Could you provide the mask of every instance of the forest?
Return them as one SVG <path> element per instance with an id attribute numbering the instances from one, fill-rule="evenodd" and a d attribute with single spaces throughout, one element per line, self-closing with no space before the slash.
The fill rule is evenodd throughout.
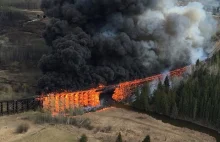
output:
<path id="1" fill-rule="evenodd" d="M 141 87 L 136 88 L 135 93 L 134 92 L 136 98 L 132 105 L 134 108 L 146 111 L 151 111 L 169 116 L 173 118 L 179 118 L 187 120 L 199 122 L 208 126 L 215 127 L 213 128 L 220 129 L 220 79 L 219 81 L 220 75 L 219 67 L 220 63 L 220 52 L 219 52 L 205 62 L 201 62 L 197 61 L 196 65 L 193 68 L 193 74 L 188 75 L 187 79 L 181 81 L 178 86 L 172 85 L 172 79 L 167 76 L 163 82 L 159 81 L 157 89 L 153 93 L 149 94 L 150 90 L 149 84 L 146 84 Z"/>

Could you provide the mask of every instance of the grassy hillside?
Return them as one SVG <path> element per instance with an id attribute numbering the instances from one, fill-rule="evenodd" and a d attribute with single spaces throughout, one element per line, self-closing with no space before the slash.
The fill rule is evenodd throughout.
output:
<path id="1" fill-rule="evenodd" d="M 39 9 L 40 7 L 41 0 L 1 0 L 0 2 L 0 6 L 15 7 L 21 9 Z"/>
<path id="2" fill-rule="evenodd" d="M 0 3 L 0 21 L 0 84 L 0 100 L 18 98 L 36 95 L 36 85 L 40 71 L 37 66 L 38 62 L 42 55 L 48 53 L 49 51 L 42 36 L 43 31 L 46 27 L 47 19 L 42 19 L 43 13 L 35 8 L 39 8 L 39 0 L 1 0 Z M 27 9 L 27 1 L 33 5 L 31 8 L 34 8 L 35 10 L 26 10 L 20 8 L 24 8 Z M 40 15 L 40 18 L 38 19 L 37 15 Z"/>
<path id="3" fill-rule="evenodd" d="M 119 132 L 121 132 L 122 138 L 124 141 L 131 142 L 135 142 L 142 141 L 146 135 L 150 135 L 151 139 L 151 142 L 161 142 L 165 141 L 170 142 L 184 141 L 189 142 L 215 142 L 215 139 L 207 134 L 201 133 L 190 129 L 177 127 L 163 122 L 159 120 L 157 120 L 146 114 L 143 114 L 136 112 L 118 108 L 110 108 L 104 111 L 85 114 L 81 116 L 77 116 L 78 119 L 89 119 L 94 129 L 88 130 L 84 128 L 79 128 L 72 125 L 50 124 L 52 125 L 44 124 L 39 125 L 27 120 L 26 117 L 34 114 L 29 112 L 28 113 L 15 115 L 16 116 L 8 116 L 0 117 L 0 141 L 9 142 L 45 142 L 49 141 L 58 142 L 77 142 L 82 134 L 86 134 L 88 138 L 88 142 L 115 142 Z M 14 133 L 18 125 L 25 122 L 31 125 L 27 133 L 19 134 Z"/>

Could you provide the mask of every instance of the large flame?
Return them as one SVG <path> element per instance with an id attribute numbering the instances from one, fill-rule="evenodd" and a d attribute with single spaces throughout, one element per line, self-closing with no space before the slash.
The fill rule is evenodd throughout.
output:
<path id="1" fill-rule="evenodd" d="M 43 109 L 50 111 L 53 114 L 57 114 L 63 112 L 65 113 L 65 109 L 66 110 L 76 107 L 86 107 L 88 106 L 95 107 L 100 105 L 100 102 L 99 97 L 102 92 L 99 90 L 109 86 L 105 86 L 101 85 L 99 87 L 84 91 L 70 92 L 65 91 L 61 93 L 51 93 L 47 95 L 42 95 L 42 97 L 40 97 L 41 102 L 42 100 Z M 159 74 L 157 75 L 145 78 L 132 81 L 124 82 L 117 85 L 115 85 L 115 89 L 114 93 L 112 97 L 114 100 L 119 102 L 125 99 L 131 95 L 134 88 L 146 82 L 149 82 L 155 80 L 161 80 L 164 76 L 163 74 Z M 179 76 L 181 75 L 187 70 L 188 66 L 169 72 L 170 77 L 175 76 Z"/>
<path id="2" fill-rule="evenodd" d="M 150 82 L 156 80 L 161 80 L 164 76 L 163 74 L 159 74 L 157 75 L 145 78 L 132 81 L 124 82 L 125 83 L 120 83 L 116 89 L 115 90 L 112 98 L 117 101 L 121 101 L 125 99 L 131 95 L 134 89 L 135 88 L 139 85 L 144 83 L 145 82 Z M 171 77 L 174 76 L 180 76 L 187 70 L 188 66 L 178 69 L 175 70 L 170 72 L 169 73 Z"/>
<path id="3" fill-rule="evenodd" d="M 45 96 L 46 95 L 42 95 L 42 97 L 40 97 L 41 102 L 42 100 L 43 109 L 49 111 L 53 114 L 57 114 L 63 112 L 64 114 L 66 110 L 72 109 L 76 107 L 82 107 L 89 106 L 93 107 L 98 106 L 100 105 L 99 96 L 101 92 L 96 91 L 104 86 L 100 86 L 97 88 L 95 88 L 85 91 L 67 92 L 67 91 L 60 93 L 51 93 Z"/>

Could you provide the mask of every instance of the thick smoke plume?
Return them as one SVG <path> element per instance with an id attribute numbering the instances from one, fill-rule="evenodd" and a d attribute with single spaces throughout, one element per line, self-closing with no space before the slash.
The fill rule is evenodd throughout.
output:
<path id="1" fill-rule="evenodd" d="M 43 0 L 41 6 L 46 15 L 52 18 L 51 22 L 44 35 L 48 45 L 52 47 L 51 54 L 43 56 L 40 61 L 39 65 L 44 74 L 39 81 L 39 87 L 43 92 L 47 92 L 63 90 L 72 90 L 83 89 L 95 86 L 100 83 L 105 84 L 114 84 L 120 82 L 144 77 L 161 72 L 166 69 L 171 69 L 176 68 L 193 63 L 199 58 L 206 55 L 211 46 L 209 42 L 211 37 L 215 30 L 216 24 L 212 17 L 205 12 L 201 3 L 193 2 L 183 7 L 178 7 L 174 1 L 170 0 Z"/>

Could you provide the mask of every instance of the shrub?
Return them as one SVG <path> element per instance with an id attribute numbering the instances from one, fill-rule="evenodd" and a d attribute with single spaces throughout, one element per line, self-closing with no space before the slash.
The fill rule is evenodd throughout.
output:
<path id="1" fill-rule="evenodd" d="M 83 134 L 80 139 L 79 142 L 87 142 L 88 140 L 87 136 L 84 134 Z"/>
<path id="2" fill-rule="evenodd" d="M 27 132 L 29 128 L 29 124 L 25 123 L 21 123 L 23 124 L 18 125 L 16 129 L 16 133 L 23 133 Z"/>
<path id="3" fill-rule="evenodd" d="M 142 142 L 150 142 L 150 136 L 148 134 Z"/>
<path id="4" fill-rule="evenodd" d="M 122 142 L 122 137 L 120 132 L 116 140 L 116 142 Z"/>

